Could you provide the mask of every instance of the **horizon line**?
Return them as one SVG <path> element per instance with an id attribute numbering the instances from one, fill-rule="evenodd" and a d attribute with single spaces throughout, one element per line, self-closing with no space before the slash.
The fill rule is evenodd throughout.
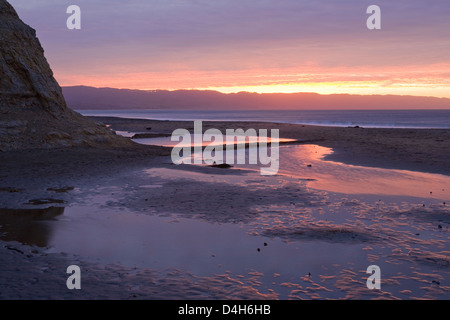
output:
<path id="1" fill-rule="evenodd" d="M 156 92 L 160 91 L 167 92 L 188 91 L 211 92 L 215 92 L 226 95 L 246 93 L 251 94 L 265 95 L 266 94 L 280 94 L 284 95 L 299 94 L 312 94 L 320 96 L 329 96 L 336 95 L 345 96 L 343 95 L 352 96 L 364 96 L 368 97 L 373 96 L 379 96 L 386 97 L 390 96 L 399 97 L 411 97 L 428 98 L 443 99 L 450 100 L 450 97 L 445 97 L 426 95 L 401 94 L 397 94 L 387 93 L 388 94 L 376 93 L 359 94 L 351 93 L 322 93 L 310 91 L 281 92 L 277 91 L 271 92 L 245 91 L 246 90 L 239 91 L 235 91 L 225 92 L 220 90 L 216 88 L 190 88 L 168 89 L 146 89 L 126 88 L 122 88 L 106 86 L 102 86 L 98 87 L 89 85 L 84 85 L 80 84 L 78 85 L 60 85 L 61 88 L 86 87 L 85 88 L 103 89 L 124 90 L 132 91 L 151 92 Z"/>

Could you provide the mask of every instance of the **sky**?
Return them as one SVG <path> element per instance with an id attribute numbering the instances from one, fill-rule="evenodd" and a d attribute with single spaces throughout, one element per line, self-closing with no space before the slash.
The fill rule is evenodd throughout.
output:
<path id="1" fill-rule="evenodd" d="M 209 89 L 224 92 L 297 92 L 418 95 L 450 98 L 450 0 L 397 0 L 393 1 L 361 0 L 92 0 L 9 0 L 23 21 L 35 29 L 57 80 L 61 86 L 84 85 L 89 86 L 152 90 L 161 89 Z M 81 30 L 69 30 L 65 24 L 70 15 L 66 13 L 68 5 L 78 5 L 81 10 Z M 370 15 L 366 12 L 369 5 L 378 5 L 381 10 L 381 30 L 368 30 L 366 23 Z"/>

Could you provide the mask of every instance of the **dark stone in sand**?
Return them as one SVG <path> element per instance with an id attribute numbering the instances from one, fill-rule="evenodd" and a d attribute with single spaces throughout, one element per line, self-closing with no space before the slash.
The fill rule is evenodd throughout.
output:
<path id="1" fill-rule="evenodd" d="M 10 250 L 15 251 L 21 254 L 24 254 L 24 252 L 18 249 L 11 246 L 5 246 L 6 249 Z"/>
<path id="2" fill-rule="evenodd" d="M 0 188 L 0 192 L 18 193 L 23 191 L 23 189 L 14 188 L 10 187 L 6 187 L 8 188 Z"/>
<path id="3" fill-rule="evenodd" d="M 172 135 L 170 134 L 166 134 L 148 133 L 137 133 L 133 135 L 131 139 L 138 139 L 153 138 L 168 137 Z"/>
<path id="4" fill-rule="evenodd" d="M 48 198 L 46 199 L 35 199 L 29 200 L 28 204 L 36 205 L 49 204 L 61 204 L 66 203 L 66 201 L 58 199 L 54 199 Z"/>
<path id="5" fill-rule="evenodd" d="M 223 163 L 225 164 L 215 164 L 210 166 L 210 167 L 221 168 L 229 168 L 233 167 L 233 166 Z"/>
<path id="6" fill-rule="evenodd" d="M 52 191 L 58 193 L 65 193 L 65 192 L 74 190 L 74 187 L 63 187 L 61 188 L 48 188 L 47 191 Z"/>

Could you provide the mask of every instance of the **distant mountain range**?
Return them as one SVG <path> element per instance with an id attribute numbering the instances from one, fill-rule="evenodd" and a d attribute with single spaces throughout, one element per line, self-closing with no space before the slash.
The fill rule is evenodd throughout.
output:
<path id="1" fill-rule="evenodd" d="M 169 109 L 204 110 L 230 110 L 241 109 L 245 110 L 258 109 L 265 110 L 282 109 L 286 110 L 305 109 L 429 109 L 450 109 L 450 99 L 446 98 L 390 95 L 360 95 L 340 94 L 322 95 L 315 93 L 263 93 L 263 94 L 247 92 L 231 93 L 227 94 L 216 91 L 204 90 L 177 90 L 173 91 L 161 90 L 152 91 L 108 88 L 98 88 L 83 86 L 73 86 L 69 87 L 62 87 L 63 93 L 69 107 L 76 110 L 110 110 L 133 109 Z"/>

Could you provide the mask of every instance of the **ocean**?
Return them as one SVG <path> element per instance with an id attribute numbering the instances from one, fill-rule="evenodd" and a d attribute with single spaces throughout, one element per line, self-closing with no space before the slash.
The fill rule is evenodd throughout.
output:
<path id="1" fill-rule="evenodd" d="M 357 126 L 371 128 L 411 128 L 450 129 L 450 110 L 262 110 L 220 111 L 190 110 L 161 110 L 156 109 L 152 110 L 78 110 L 79 113 L 86 116 L 113 116 L 117 117 L 162 120 L 182 120 L 191 121 L 195 120 L 212 121 L 250 121 L 273 122 L 312 125 L 335 126 L 345 127 L 348 126 Z"/>

